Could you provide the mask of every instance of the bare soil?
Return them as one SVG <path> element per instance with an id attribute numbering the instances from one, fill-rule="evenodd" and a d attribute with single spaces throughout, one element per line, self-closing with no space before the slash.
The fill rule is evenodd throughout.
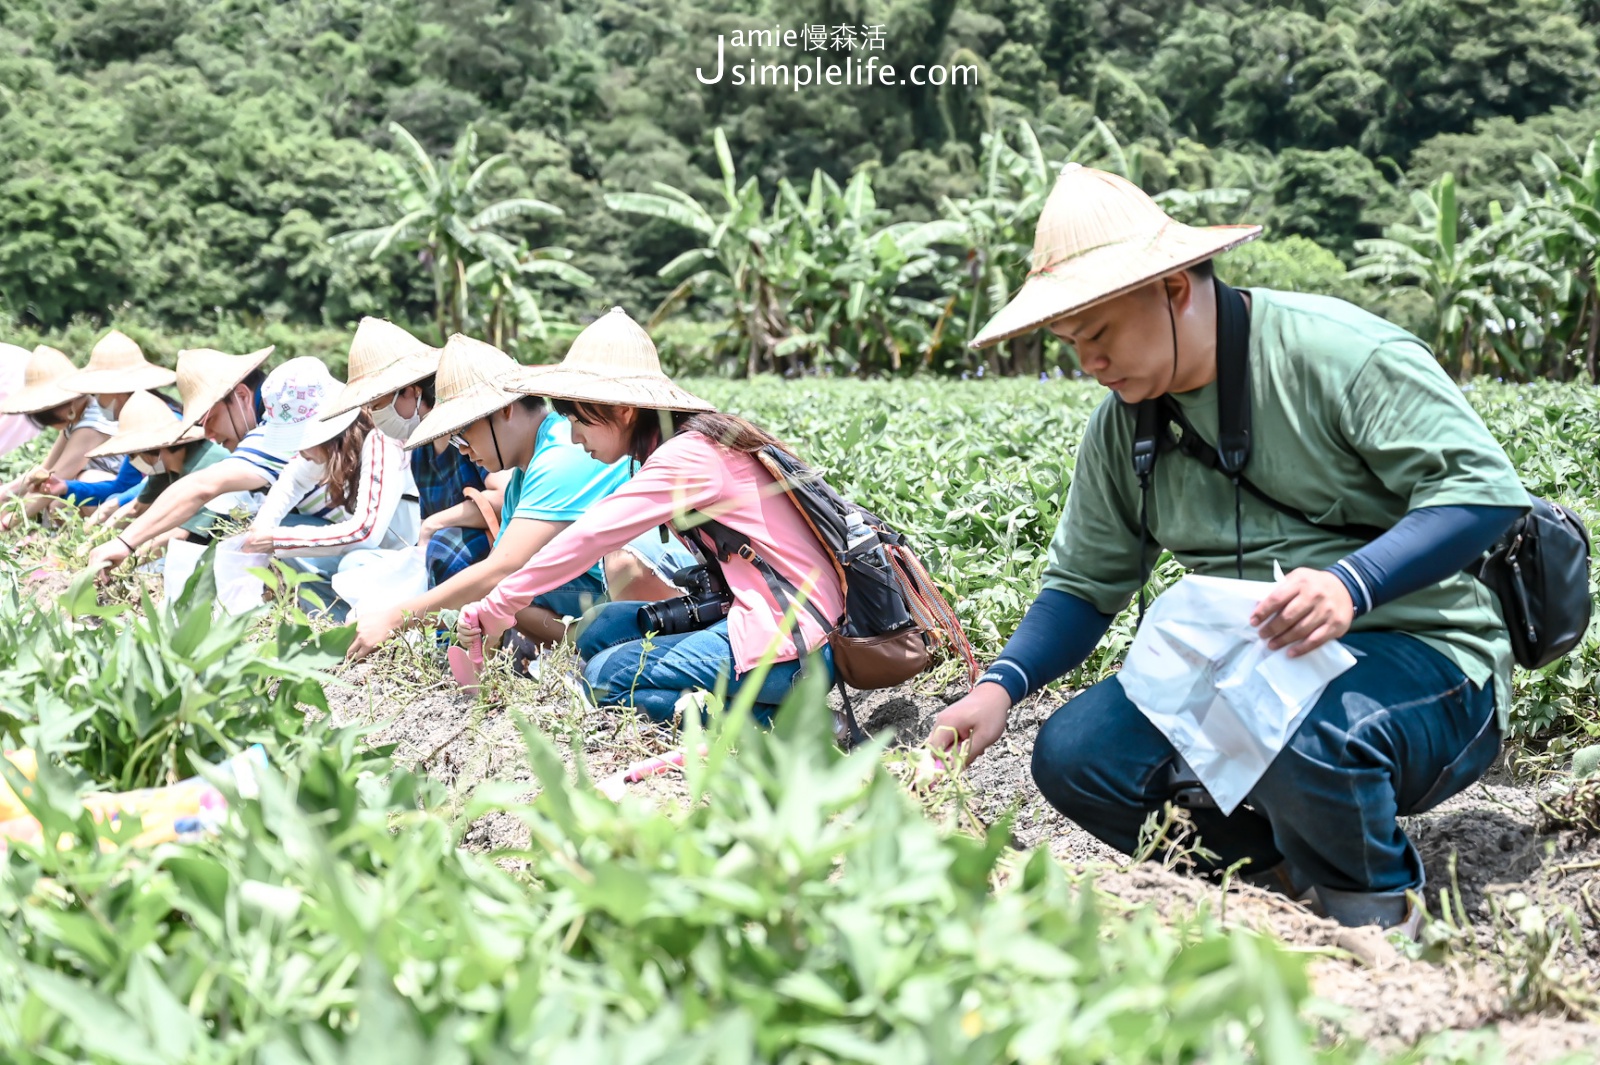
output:
<path id="1" fill-rule="evenodd" d="M 1149 906 L 1173 922 L 1210 921 L 1269 932 L 1288 945 L 1318 955 L 1310 969 L 1328 1037 L 1355 1036 L 1392 1052 L 1434 1033 L 1497 1029 L 1505 1062 L 1600 1061 L 1600 907 L 1600 838 L 1573 831 L 1540 832 L 1540 790 L 1500 772 L 1406 825 L 1428 869 L 1428 912 L 1447 919 L 1430 922 L 1422 947 L 1399 948 L 1375 929 L 1344 929 L 1282 896 L 1234 881 L 1225 887 L 1150 863 L 1134 865 L 1055 812 L 1032 786 L 1029 764 L 1033 735 L 1061 700 L 1046 694 L 1016 709 L 1007 735 L 955 783 L 960 801 L 930 800 L 930 813 L 957 809 L 971 828 L 983 827 L 1013 810 L 1012 834 L 1017 848 L 1045 846 L 1069 868 L 1091 873 L 1098 888 L 1130 906 Z M 346 671 L 328 694 L 336 720 L 374 723 L 373 743 L 395 744 L 395 759 L 445 782 L 462 808 L 476 787 L 491 780 L 535 787 L 510 706 L 551 734 L 568 765 L 581 758 L 595 780 L 636 760 L 673 750 L 673 734 L 630 715 L 596 712 L 575 694 L 570 654 L 557 651 L 536 681 L 495 679 L 481 697 L 457 690 L 435 655 L 392 646 Z M 935 715 L 964 691 L 962 686 L 935 681 L 855 696 L 856 713 L 869 732 L 893 731 L 898 744 L 887 757 L 911 776 L 912 750 L 926 738 Z M 464 844 L 485 851 L 522 847 L 527 835 L 515 818 L 490 816 L 468 826 Z M 630 790 L 666 804 L 680 800 L 676 776 L 629 785 Z M 1469 1041 L 1462 1060 L 1478 1058 Z"/>

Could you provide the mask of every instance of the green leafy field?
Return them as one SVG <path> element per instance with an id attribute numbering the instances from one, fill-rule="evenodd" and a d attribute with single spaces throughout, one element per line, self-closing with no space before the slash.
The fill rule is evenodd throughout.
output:
<path id="1" fill-rule="evenodd" d="M 804 457 L 826 470 L 837 487 L 908 532 L 949 594 L 982 657 L 997 652 L 1031 601 L 1072 473 L 1076 448 L 1089 414 L 1105 392 L 1091 381 L 1014 379 L 979 381 L 693 381 L 690 387 L 723 407 L 754 419 L 797 447 Z M 1529 491 L 1574 507 L 1594 530 L 1600 526 L 1600 393 L 1587 386 L 1549 384 L 1514 386 L 1482 381 L 1466 386 L 1468 398 L 1509 453 Z M 1579 651 L 1537 673 L 1517 672 L 1513 726 L 1520 735 L 1549 735 L 1563 748 L 1571 738 L 1600 734 L 1600 630 L 1595 624 Z M 1124 614 L 1088 664 L 1068 683 L 1095 679 L 1114 666 L 1132 638 L 1131 618 Z M 1157 583 L 1172 580 L 1180 571 L 1169 559 L 1156 573 Z M 1591 575 L 1591 589 L 1600 587 L 1599 562 Z"/>
<path id="2" fill-rule="evenodd" d="M 710 735 L 684 737 L 710 749 L 704 766 L 690 764 L 683 804 L 610 803 L 595 792 L 523 682 L 494 686 L 492 707 L 521 724 L 529 784 L 482 785 L 465 797 L 391 762 L 392 752 L 316 712 L 349 631 L 309 629 L 291 608 L 213 623 L 207 570 L 180 602 L 155 605 L 130 586 L 107 606 L 83 582 L 38 602 L 17 582 L 40 557 L 75 554 L 84 534 L 70 523 L 56 537 L 0 541 L 0 735 L 40 752 L 39 784 L 26 802 L 45 830 L 42 845 L 14 844 L 0 868 L 0 1061 L 27 1063 L 259 1062 L 266 1065 L 572 1060 L 651 1062 L 1377 1062 L 1382 1056 L 1316 1025 L 1303 954 L 1200 913 L 1164 917 L 1109 900 L 1044 852 L 1011 853 L 1004 821 L 977 837 L 931 821 L 871 747 L 845 757 L 830 745 L 822 691 L 801 690 L 772 734 L 755 731 L 738 705 Z M 1077 382 L 693 384 L 705 396 L 764 422 L 833 473 L 839 487 L 911 530 L 987 654 L 997 648 L 1028 602 L 1070 473 L 1074 443 L 1099 390 Z M 1595 438 L 1596 400 L 1587 390 L 1477 386 L 1471 393 L 1533 487 L 1596 515 L 1596 472 L 1573 442 Z M 88 792 L 161 784 L 255 744 L 273 764 L 254 795 L 236 795 L 222 834 L 196 844 L 126 847 L 140 826 L 96 824 L 78 798 Z M 1594 640 L 1570 664 L 1519 679 L 1519 727 L 1565 740 L 1596 730 Z M 461 847 L 469 826 L 507 818 L 527 829 L 527 845 L 488 853 Z M 1430 1062 L 1480 1060 L 1439 1040 L 1405 1059 Z M 1128 634 L 1121 623 L 1086 671 L 1112 669 Z M 417 684 L 439 679 L 438 656 L 422 655 Z"/>
<path id="3" fill-rule="evenodd" d="M 282 710 L 286 698 L 323 706 L 321 688 L 306 671 L 335 662 L 348 629 L 310 640 L 295 619 L 267 625 L 240 655 L 234 628 L 210 628 L 213 588 L 205 566 L 182 602 L 133 611 L 98 608 L 80 587 L 43 607 L 12 592 L 0 599 L 0 625 L 28 642 L 0 674 L 25 700 L 4 700 L 0 730 L 40 753 L 39 783 L 26 803 L 45 831 L 39 846 L 14 842 L 0 874 L 0 1060 L 21 1063 L 259 1062 L 267 1065 L 577 1060 L 653 1062 L 1367 1061 L 1354 1045 L 1317 1045 L 1299 1011 L 1309 995 L 1303 958 L 1250 931 L 1224 931 L 1206 916 L 1165 924 L 1149 912 L 1121 913 L 1043 852 L 1011 857 L 1004 824 L 976 838 L 936 827 L 884 767 L 876 744 L 844 756 L 831 744 L 821 689 L 799 692 L 776 734 L 758 733 L 738 705 L 710 737 L 705 765 L 689 764 L 683 808 L 611 803 L 575 775 L 513 701 L 539 795 L 528 801 L 521 786 L 479 788 L 464 811 L 451 806 L 441 785 L 396 767 L 357 730 Z M 253 741 L 265 746 L 273 765 L 248 796 L 227 784 L 234 813 L 220 836 L 195 843 L 132 848 L 136 818 L 110 828 L 87 815 L 77 796 L 124 782 L 133 764 L 190 772 Z M 527 847 L 484 855 L 459 848 L 466 825 L 487 814 L 518 819 L 529 831 Z M 131 698 L 115 689 L 129 660 L 93 651 L 122 646 L 151 667 Z M 183 698 L 153 698 L 147 676 L 159 675 Z"/>

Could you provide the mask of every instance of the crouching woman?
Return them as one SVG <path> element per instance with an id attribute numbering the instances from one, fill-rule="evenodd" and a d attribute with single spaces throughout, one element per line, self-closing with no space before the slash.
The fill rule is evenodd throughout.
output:
<path id="1" fill-rule="evenodd" d="M 584 332 L 561 365 L 524 369 L 507 383 L 514 390 L 547 397 L 572 423 L 572 439 L 602 463 L 631 458 L 640 467 L 631 479 L 568 526 L 485 598 L 464 608 L 457 628 L 480 665 L 485 639 L 492 648 L 520 608 L 646 532 L 672 524 L 684 538 L 699 537 L 705 554 L 713 553 L 695 523 L 702 514 L 748 540 L 755 554 L 823 616 L 837 620 L 845 609 L 838 574 L 797 508 L 754 454 L 777 440 L 742 418 L 721 414 L 662 375 L 654 346 L 643 329 L 618 308 Z M 784 619 L 793 606 L 750 560 L 736 555 L 720 564 L 727 588 L 721 604 L 692 611 L 654 611 L 655 619 L 678 612 L 692 628 L 654 620 L 639 601 L 609 603 L 589 615 L 577 642 L 590 692 L 601 705 L 632 706 L 657 721 L 672 720 L 679 697 L 687 691 L 725 689 L 731 696 L 747 682 L 770 646 L 775 659 L 754 697 L 758 718 L 770 715 L 798 677 L 802 652 Z M 798 609 L 793 623 L 806 649 L 820 650 L 820 666 L 832 673 L 825 629 L 809 609 Z"/>
<path id="2" fill-rule="evenodd" d="M 297 439 L 290 445 L 299 451 L 270 490 L 242 545 L 246 551 L 272 554 L 290 560 L 291 566 L 324 579 L 305 586 L 330 605 L 330 618 L 343 622 L 349 606 L 335 598 L 330 581 L 345 556 L 357 550 L 405 548 L 415 543 L 419 519 L 416 499 L 407 497 L 406 457 L 400 442 L 376 430 L 370 414 L 359 408 L 322 421 L 308 420 L 297 425 Z M 331 509 L 326 522 L 309 522 L 293 511 L 304 499 L 323 490 Z"/>

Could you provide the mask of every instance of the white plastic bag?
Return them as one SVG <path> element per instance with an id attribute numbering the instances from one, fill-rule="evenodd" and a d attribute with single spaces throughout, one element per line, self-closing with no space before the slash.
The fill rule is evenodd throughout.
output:
<path id="1" fill-rule="evenodd" d="M 269 568 L 270 556 L 264 554 L 248 553 L 241 550 L 244 533 L 219 542 L 215 565 L 218 602 L 230 613 L 236 615 L 263 604 L 264 585 L 261 578 L 250 573 L 252 568 Z"/>
<path id="2" fill-rule="evenodd" d="M 167 545 L 164 556 L 163 577 L 164 598 L 168 602 L 175 602 L 181 595 L 205 551 L 205 547 L 185 540 L 172 540 Z"/>
<path id="3" fill-rule="evenodd" d="M 1274 583 L 1190 575 L 1158 597 L 1146 615 L 1118 677 L 1128 697 L 1180 752 L 1224 814 L 1230 814 L 1250 792 L 1331 681 L 1356 664 L 1353 654 L 1334 640 L 1301 657 L 1289 658 L 1287 648 L 1272 652 L 1248 620 L 1257 603 L 1271 591 Z"/>
<path id="4" fill-rule="evenodd" d="M 335 591 L 351 607 L 350 618 L 358 617 L 364 612 L 389 607 L 424 594 L 428 588 L 425 546 L 386 550 L 365 550 L 352 552 L 343 558 L 339 570 L 330 578 Z"/>

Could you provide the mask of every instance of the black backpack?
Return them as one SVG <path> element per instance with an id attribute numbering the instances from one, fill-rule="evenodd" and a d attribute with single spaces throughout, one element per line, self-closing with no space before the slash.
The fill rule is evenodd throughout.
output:
<path id="1" fill-rule="evenodd" d="M 1564 506 L 1530 495 L 1531 511 L 1517 520 L 1487 553 L 1465 570 L 1494 592 L 1501 604 L 1517 663 L 1535 670 L 1565 655 L 1581 640 L 1589 625 L 1592 606 L 1588 591 L 1589 533 L 1577 515 Z M 1249 320 L 1242 296 L 1232 288 L 1214 279 L 1218 318 L 1217 331 L 1219 448 L 1212 448 L 1193 429 L 1177 404 L 1168 395 L 1141 402 L 1134 407 L 1135 431 L 1132 462 L 1141 487 L 1139 612 L 1142 619 L 1149 568 L 1145 548 L 1148 537 L 1147 506 L 1151 479 L 1159 451 L 1173 449 L 1229 477 L 1235 488 L 1238 575 L 1243 577 L 1243 547 L 1237 512 L 1241 492 L 1290 517 L 1351 538 L 1371 541 L 1388 530 L 1376 526 L 1324 524 L 1265 493 L 1243 475 L 1251 450 L 1250 372 L 1248 356 Z"/>
<path id="2" fill-rule="evenodd" d="M 962 656 L 974 680 L 980 670 L 960 622 L 901 533 L 883 519 L 841 497 L 821 476 L 785 450 L 770 444 L 753 454 L 794 504 L 833 563 L 844 592 L 845 612 L 841 618 L 827 618 L 812 599 L 802 603 L 828 634 L 849 743 L 865 738 L 855 718 L 846 685 L 865 690 L 893 687 L 926 670 L 935 648 L 943 647 Z M 701 562 L 720 571 L 720 564 L 737 555 L 752 564 L 763 576 L 778 605 L 800 602 L 799 591 L 755 551 L 748 538 L 699 511 L 689 511 L 673 522 L 685 535 Z M 798 625 L 792 635 L 804 661 L 807 651 Z"/>

